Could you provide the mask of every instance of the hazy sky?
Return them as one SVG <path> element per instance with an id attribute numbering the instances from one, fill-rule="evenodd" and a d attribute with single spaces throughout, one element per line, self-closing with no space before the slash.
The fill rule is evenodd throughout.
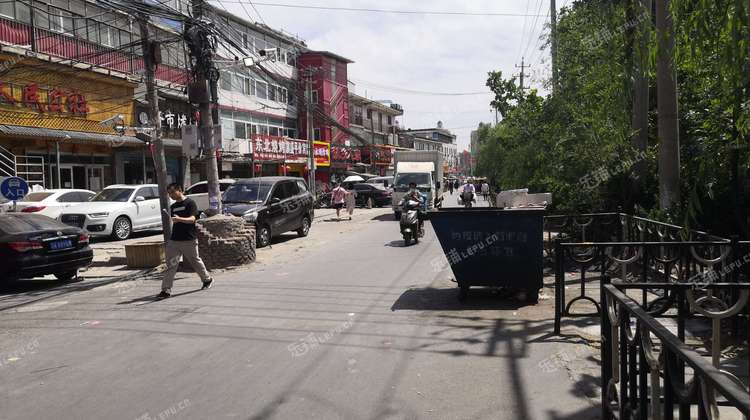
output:
<path id="1" fill-rule="evenodd" d="M 539 38 L 548 23 L 549 0 L 429 0 L 264 0 L 252 2 L 262 18 L 270 27 L 283 30 L 304 39 L 311 49 L 327 50 L 346 57 L 355 62 L 348 67 L 348 79 L 356 84 L 355 93 L 374 99 L 389 99 L 404 106 L 404 116 L 398 119 L 402 127 L 417 129 L 435 126 L 438 120 L 458 135 L 458 150 L 468 149 L 469 133 L 480 122 L 494 122 L 495 115 L 488 104 L 492 97 L 485 85 L 488 71 L 501 70 L 506 77 L 519 72 L 522 55 L 532 66 L 527 72 L 532 86 L 543 92 L 542 81 L 549 72 L 549 51 L 539 51 L 543 43 Z M 543 16 L 500 16 L 404 14 L 331 10 L 319 10 L 269 6 L 268 3 L 298 5 L 409 11 L 453 12 L 535 15 Z M 241 17 L 255 21 L 260 19 L 248 0 L 212 0 L 213 4 L 224 7 Z M 472 95 L 431 95 L 403 90 L 433 93 L 484 93 Z M 558 8 L 568 1 L 558 0 Z"/>

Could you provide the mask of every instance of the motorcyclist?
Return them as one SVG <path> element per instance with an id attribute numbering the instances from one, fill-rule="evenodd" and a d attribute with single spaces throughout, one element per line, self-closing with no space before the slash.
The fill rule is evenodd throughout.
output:
<path id="1" fill-rule="evenodd" d="M 419 230 L 422 231 L 423 227 L 424 215 L 424 211 L 426 211 L 426 196 L 417 190 L 417 184 L 414 182 L 409 182 L 409 190 L 404 196 L 400 204 L 401 208 L 406 209 L 406 205 L 409 200 L 414 200 L 420 202 L 420 208 L 418 212 Z"/>
<path id="2" fill-rule="evenodd" d="M 476 190 L 474 184 L 468 181 L 467 181 L 466 182 L 462 187 L 461 198 L 463 202 L 464 198 L 463 194 L 464 194 L 470 191 L 471 195 L 470 201 L 474 201 L 473 200 L 476 194 Z"/>

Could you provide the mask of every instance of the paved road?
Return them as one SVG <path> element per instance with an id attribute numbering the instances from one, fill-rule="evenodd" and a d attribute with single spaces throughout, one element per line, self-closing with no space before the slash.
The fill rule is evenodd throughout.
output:
<path id="1" fill-rule="evenodd" d="M 242 270 L 217 273 L 215 288 L 197 293 L 199 282 L 193 274 L 181 273 L 171 299 L 155 303 L 148 298 L 159 291 L 159 281 L 143 280 L 85 290 L 0 312 L 0 406 L 2 419 L 238 419 L 596 419 L 597 366 L 591 349 L 572 338 L 552 336 L 552 299 L 546 299 L 534 307 L 489 291 L 474 291 L 467 304 L 458 304 L 450 270 L 430 228 L 421 244 L 404 248 L 389 209 L 360 211 L 351 222 L 320 220 L 307 238 L 284 237 L 271 248 L 260 250 L 258 263 Z"/>

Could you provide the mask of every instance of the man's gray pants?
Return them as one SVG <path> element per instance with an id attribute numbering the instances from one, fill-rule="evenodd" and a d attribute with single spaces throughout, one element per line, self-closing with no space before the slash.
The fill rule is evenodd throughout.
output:
<path id="1" fill-rule="evenodd" d="M 165 251 L 167 268 L 162 282 L 162 290 L 171 293 L 171 289 L 173 285 L 174 279 L 180 260 L 181 256 L 190 264 L 200 277 L 203 282 L 208 282 L 211 278 L 198 252 L 198 239 L 190 241 L 177 241 L 171 240 L 167 242 Z"/>

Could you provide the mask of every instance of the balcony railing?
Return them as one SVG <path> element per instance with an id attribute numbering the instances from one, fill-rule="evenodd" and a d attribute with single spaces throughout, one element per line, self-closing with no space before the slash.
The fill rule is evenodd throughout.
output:
<path id="1" fill-rule="evenodd" d="M 143 60 L 132 48 L 129 52 L 95 43 L 76 37 L 48 30 L 34 28 L 34 52 L 46 54 L 60 58 L 68 59 L 127 74 L 137 74 L 143 70 Z M 0 42 L 28 48 L 32 47 L 30 26 L 10 19 L 0 17 Z M 163 81 L 183 85 L 187 84 L 189 71 L 164 64 L 159 64 L 156 71 L 156 79 Z"/>

